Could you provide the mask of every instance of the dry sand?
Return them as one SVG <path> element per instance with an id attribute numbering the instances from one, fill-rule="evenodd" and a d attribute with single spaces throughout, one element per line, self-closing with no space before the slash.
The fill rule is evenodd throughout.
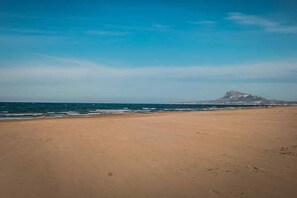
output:
<path id="1" fill-rule="evenodd" d="M 46 197 L 57 198 L 115 197 L 291 197 L 297 197 L 297 108 L 291 108 L 283 108 L 198 112 L 176 113 L 166 113 L 146 115 L 102 117 L 96 118 L 51 119 L 22 121 L 0 121 L 0 198 L 42 198 Z"/>

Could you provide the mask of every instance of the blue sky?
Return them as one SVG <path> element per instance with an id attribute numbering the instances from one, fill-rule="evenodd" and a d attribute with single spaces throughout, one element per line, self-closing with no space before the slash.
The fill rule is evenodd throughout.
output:
<path id="1" fill-rule="evenodd" d="M 242 1 L 174 1 L 140 1 L 24 1 L 0 0 L 0 101 L 48 101 L 101 102 L 165 102 L 216 99 L 229 90 L 237 90 L 272 98 L 287 100 L 297 100 L 297 3 L 293 1 L 260 0 Z"/>

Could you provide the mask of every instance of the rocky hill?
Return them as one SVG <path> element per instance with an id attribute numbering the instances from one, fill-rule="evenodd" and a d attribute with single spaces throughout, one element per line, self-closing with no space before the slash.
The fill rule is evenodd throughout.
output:
<path id="1" fill-rule="evenodd" d="M 223 97 L 217 100 L 212 101 L 212 102 L 226 104 L 268 104 L 269 102 L 270 101 L 262 97 L 240 92 L 234 91 L 227 91 Z"/>
<path id="2" fill-rule="evenodd" d="M 228 105 L 288 105 L 297 104 L 297 102 L 292 102 L 276 100 L 269 100 L 265 98 L 259 96 L 253 95 L 246 93 L 235 91 L 227 91 L 224 96 L 216 100 L 209 101 L 193 102 L 186 102 L 182 104 L 209 104 Z"/>

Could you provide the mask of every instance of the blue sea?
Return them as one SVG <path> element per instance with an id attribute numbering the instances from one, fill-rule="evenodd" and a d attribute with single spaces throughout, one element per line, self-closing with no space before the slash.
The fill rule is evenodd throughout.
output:
<path id="1" fill-rule="evenodd" d="M 123 114 L 138 114 L 155 113 L 162 112 L 185 111 L 200 111 L 222 109 L 251 108 L 256 108 L 262 106 L 255 106 L 251 105 L 247 106 L 235 105 L 212 105 L 190 104 L 131 104 L 97 103 L 45 103 L 13 102 L 0 102 L 0 120 L 21 119 L 51 118 L 76 117 L 89 117 L 106 115 Z"/>

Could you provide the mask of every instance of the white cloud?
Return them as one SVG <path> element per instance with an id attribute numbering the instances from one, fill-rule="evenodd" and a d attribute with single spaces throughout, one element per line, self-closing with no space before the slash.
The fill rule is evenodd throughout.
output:
<path id="1" fill-rule="evenodd" d="M 272 98 L 296 100 L 297 68 L 297 60 L 261 63 L 245 65 L 223 66 L 211 66 L 203 65 L 179 67 L 160 66 L 131 68 L 123 67 L 112 67 L 88 61 L 69 58 L 44 56 L 39 56 L 39 60 L 23 61 L 13 64 L 5 65 L 0 62 L 0 100 L 5 101 L 55 101 L 100 102 L 157 102 L 188 101 L 213 99 L 219 97 L 227 90 L 231 89 L 249 92 L 262 95 L 268 98 Z"/>
<path id="2" fill-rule="evenodd" d="M 30 34 L 47 35 L 55 35 L 60 34 L 59 32 L 50 30 L 36 29 L 20 28 L 0 28 L 0 33 L 3 32 L 1 33 L 12 34 L 10 33 L 17 34 Z"/>
<path id="3" fill-rule="evenodd" d="M 0 33 L 3 33 L 7 35 L 12 35 L 16 34 L 21 35 L 50 35 L 48 36 L 54 35 L 58 35 L 73 34 L 73 32 L 65 32 L 57 31 L 42 29 L 37 29 L 19 28 L 2 28 L 4 27 L 0 28 Z M 97 30 L 87 30 L 89 31 L 84 31 L 84 33 L 89 35 L 106 36 L 123 36 L 129 34 L 129 32 L 125 31 L 115 31 Z"/>
<path id="4" fill-rule="evenodd" d="M 216 25 L 216 22 L 214 21 L 190 21 L 189 23 L 197 25 L 203 25 L 212 26 Z"/>
<path id="5" fill-rule="evenodd" d="M 35 62 L 20 63 L 18 64 L 6 66 L 0 66 L 0 83 L 20 81 L 26 82 L 27 81 L 51 81 L 55 80 L 64 81 L 80 80 L 78 81 L 113 79 L 131 79 L 135 78 L 140 79 L 158 79 L 165 80 L 169 79 L 184 80 L 214 80 L 218 81 L 231 80 L 239 81 L 244 80 L 260 80 L 271 79 L 269 80 L 285 79 L 297 81 L 297 61 L 264 62 L 255 64 L 227 66 L 196 66 L 174 67 L 163 66 L 145 67 L 130 68 L 124 67 L 110 67 L 87 61 L 74 59 L 44 56 L 43 60 Z"/>
<path id="6" fill-rule="evenodd" d="M 99 30 L 88 30 L 90 31 L 86 31 L 85 33 L 91 35 L 106 36 L 121 36 L 129 34 L 129 32 L 117 31 L 105 31 L 101 30 L 103 31 Z"/>
<path id="7" fill-rule="evenodd" d="M 37 19 L 41 18 L 40 16 L 26 15 L 11 13 L 0 12 L 0 16 L 5 17 L 20 18 L 24 18 Z"/>
<path id="8" fill-rule="evenodd" d="M 297 26 L 295 25 L 289 25 L 283 24 L 277 21 L 270 20 L 265 18 L 253 15 L 249 15 L 237 12 L 230 12 L 232 13 L 228 13 L 228 16 L 225 18 L 228 20 L 234 21 L 239 24 L 246 25 L 252 25 L 257 26 L 268 32 L 285 33 L 297 33 Z"/>
<path id="9" fill-rule="evenodd" d="M 170 26 L 169 25 L 159 24 L 154 24 L 152 27 L 152 29 L 159 30 L 164 30 L 170 28 Z"/>

